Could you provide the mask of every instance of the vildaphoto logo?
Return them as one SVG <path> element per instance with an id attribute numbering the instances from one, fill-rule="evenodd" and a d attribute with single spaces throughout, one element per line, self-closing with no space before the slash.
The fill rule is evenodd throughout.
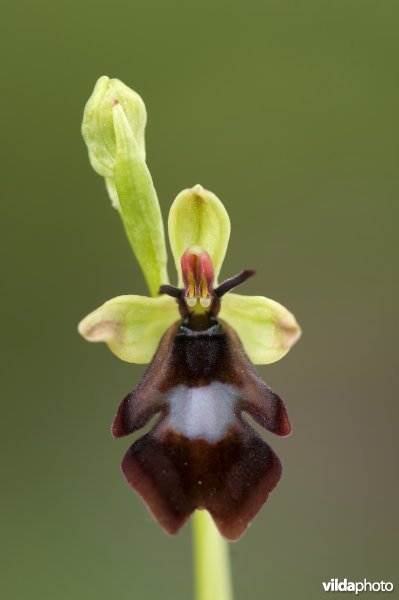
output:
<path id="1" fill-rule="evenodd" d="M 376 592 L 393 592 L 394 586 L 392 582 L 379 581 L 375 582 L 370 582 L 365 579 L 362 581 L 351 581 L 346 578 L 342 580 L 332 578 L 329 582 L 321 582 L 325 592 L 353 592 L 356 594 L 369 591 Z"/>

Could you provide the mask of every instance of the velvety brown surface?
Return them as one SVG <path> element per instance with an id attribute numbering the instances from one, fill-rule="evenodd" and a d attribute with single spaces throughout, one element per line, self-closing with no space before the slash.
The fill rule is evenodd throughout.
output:
<path id="1" fill-rule="evenodd" d="M 157 413 L 162 413 L 155 427 L 131 446 L 122 463 L 122 469 L 128 482 L 140 495 L 162 527 L 170 534 L 176 533 L 196 508 L 206 508 L 212 515 L 222 534 L 233 541 L 242 534 L 257 513 L 280 478 L 281 470 L 280 462 L 272 450 L 243 419 L 242 412 L 247 412 L 264 428 L 279 435 L 289 435 L 290 427 L 286 410 L 282 401 L 257 375 L 233 329 L 224 322 L 204 316 L 192 316 L 171 326 L 162 339 L 152 362 L 138 385 L 121 403 L 113 424 L 114 437 L 124 436 L 142 427 Z M 214 381 L 220 382 L 230 389 L 238 390 L 239 398 L 234 409 L 233 424 L 226 430 L 222 440 L 191 439 L 175 431 L 169 419 L 170 407 L 168 400 L 177 386 L 206 388 Z M 222 395 L 217 401 L 225 401 Z"/>
<path id="2" fill-rule="evenodd" d="M 176 534 L 195 508 L 205 508 L 211 513 L 221 533 L 229 540 L 237 540 L 248 526 L 280 479 L 281 469 L 280 461 L 271 448 L 243 421 L 221 441 L 213 444 L 203 440 L 191 440 L 171 432 L 158 437 L 156 428 L 133 444 L 123 459 L 122 469 L 128 482 L 143 499 L 158 522 L 169 534 Z"/>

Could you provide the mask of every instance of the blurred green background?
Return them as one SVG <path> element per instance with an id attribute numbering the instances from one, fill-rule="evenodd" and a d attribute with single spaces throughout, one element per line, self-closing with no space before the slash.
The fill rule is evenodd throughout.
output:
<path id="1" fill-rule="evenodd" d="M 75 325 L 85 314 L 113 295 L 146 291 L 116 212 L 111 209 L 102 180 L 91 170 L 79 128 L 84 105 L 99 75 L 117 76 L 143 96 L 149 114 L 146 151 L 165 218 L 174 196 L 183 188 L 199 183 L 215 192 L 228 208 L 232 223 L 231 243 L 222 274 L 228 276 L 247 266 L 258 271 L 241 292 L 263 294 L 282 302 L 295 313 L 305 332 L 298 346 L 281 362 L 259 369 L 261 376 L 286 400 L 295 434 L 286 440 L 265 435 L 284 463 L 283 479 L 244 538 L 231 547 L 237 600 L 324 598 L 321 582 L 333 577 L 398 581 L 398 445 L 397 358 L 398 100 L 399 4 L 395 1 L 316 0 L 201 3 L 84 0 L 5 2 L 2 13 L 2 236 L 3 365 L 1 423 L 3 573 L 0 596 L 8 600 L 190 599 L 191 591 L 190 527 L 173 539 L 165 536 L 124 481 L 118 466 L 130 439 L 113 440 L 108 431 L 118 402 L 137 382 L 144 369 L 120 362 L 102 345 L 89 345 L 78 336 Z"/>

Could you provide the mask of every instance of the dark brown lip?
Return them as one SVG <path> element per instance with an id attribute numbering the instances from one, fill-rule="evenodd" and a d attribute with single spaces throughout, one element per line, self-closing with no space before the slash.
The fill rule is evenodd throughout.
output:
<path id="1" fill-rule="evenodd" d="M 122 463 L 122 469 L 128 482 L 142 498 L 156 519 L 167 533 L 174 534 L 181 528 L 195 509 L 204 508 L 210 512 L 221 533 L 229 540 L 239 539 L 280 479 L 281 471 L 280 461 L 269 446 L 243 418 L 242 413 L 248 413 L 256 422 L 269 431 L 280 436 L 288 435 L 291 430 L 284 403 L 260 378 L 245 352 L 238 336 L 227 323 L 210 315 L 192 315 L 172 325 L 164 335 L 151 363 L 138 385 L 122 402 L 115 417 L 112 430 L 115 437 L 125 436 L 141 428 L 158 412 L 161 416 L 151 431 L 136 441 L 128 450 Z M 205 404 L 209 413 L 200 415 L 204 433 L 203 438 L 176 430 L 171 414 L 172 399 L 176 391 L 202 389 L 196 397 L 208 398 Z M 228 395 L 233 393 L 235 401 L 223 411 L 211 409 L 214 402 L 225 402 Z M 221 413 L 225 419 L 227 410 L 232 410 L 225 429 L 214 422 Z M 216 429 L 222 433 L 214 439 L 206 434 L 209 420 L 209 431 Z M 197 430 L 188 423 L 187 431 Z"/>

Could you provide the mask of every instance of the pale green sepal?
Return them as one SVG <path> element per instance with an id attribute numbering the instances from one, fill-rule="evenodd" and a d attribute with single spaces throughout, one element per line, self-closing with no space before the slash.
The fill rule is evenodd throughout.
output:
<path id="1" fill-rule="evenodd" d="M 113 120 L 112 108 L 115 101 L 119 102 L 123 107 L 130 127 L 135 138 L 140 155 L 145 161 L 145 145 L 144 136 L 146 121 L 146 111 L 144 103 L 139 95 L 117 79 L 112 79 L 105 76 L 99 78 L 85 107 L 82 125 L 82 134 L 87 145 L 91 164 L 95 171 L 103 177 L 112 177 L 116 151 L 116 144 Z"/>
<path id="2" fill-rule="evenodd" d="M 161 338 L 170 325 L 179 319 L 176 301 L 168 296 L 154 298 L 132 295 L 123 295 L 110 300 L 85 317 L 79 324 L 78 331 L 86 340 L 93 342 L 105 342 L 113 353 L 121 359 L 128 362 L 142 364 L 151 361 Z"/>
<path id="3" fill-rule="evenodd" d="M 167 268 L 167 257 L 162 217 L 156 193 L 150 173 L 139 151 L 136 139 L 129 125 L 127 117 L 121 104 L 116 104 L 113 109 L 114 125 L 117 146 L 113 180 L 120 205 L 120 211 L 128 238 L 148 284 L 151 295 L 157 296 L 160 285 L 168 283 Z"/>
<path id="4" fill-rule="evenodd" d="M 219 317 L 227 321 L 235 330 L 239 336 L 246 352 L 253 364 L 266 364 L 275 362 L 282 358 L 299 338 L 301 334 L 301 330 L 294 316 L 289 311 L 276 301 L 260 296 L 248 296 L 229 293 L 223 297 Z"/>
<path id="5" fill-rule="evenodd" d="M 227 212 L 220 200 L 211 192 L 204 189 L 199 184 L 192 188 L 183 190 L 175 199 L 170 209 L 168 223 L 170 243 L 174 258 L 179 279 L 179 287 L 183 285 L 180 261 L 187 248 L 191 246 L 198 246 L 208 252 L 212 259 L 215 273 L 215 286 L 225 256 L 230 234 L 230 220 Z"/>

